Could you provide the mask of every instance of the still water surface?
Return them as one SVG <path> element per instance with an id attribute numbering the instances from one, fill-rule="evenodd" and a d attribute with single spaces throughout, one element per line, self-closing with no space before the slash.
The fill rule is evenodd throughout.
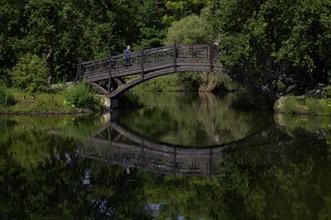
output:
<path id="1" fill-rule="evenodd" d="M 270 112 L 244 111 L 237 108 L 245 98 L 240 94 L 228 94 L 221 96 L 201 94 L 156 93 L 158 94 L 143 94 L 141 98 L 145 105 L 144 109 L 113 112 L 111 121 L 109 115 L 75 116 L 0 116 L 0 219 L 198 219 L 331 219 L 331 188 L 330 184 L 331 146 L 331 118 L 312 118 L 274 115 Z"/>

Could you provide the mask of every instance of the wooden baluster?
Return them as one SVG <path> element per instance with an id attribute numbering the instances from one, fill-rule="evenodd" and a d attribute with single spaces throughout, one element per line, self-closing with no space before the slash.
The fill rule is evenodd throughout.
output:
<path id="1" fill-rule="evenodd" d="M 177 50 L 176 41 L 174 41 L 173 48 L 174 52 L 173 50 L 174 65 L 175 72 L 177 72 Z"/>
<path id="2" fill-rule="evenodd" d="M 77 68 L 76 76 L 74 82 L 77 83 L 75 82 L 80 81 L 81 82 L 82 75 L 81 77 L 82 73 L 82 64 L 80 63 L 82 63 L 81 59 Z"/>
<path id="3" fill-rule="evenodd" d="M 144 51 L 142 48 L 141 53 L 141 76 L 144 77 Z"/>
<path id="4" fill-rule="evenodd" d="M 112 89 L 112 82 L 111 67 L 112 63 L 111 56 L 111 51 L 109 52 L 109 56 L 108 63 L 109 61 L 108 65 L 109 77 L 108 81 L 109 79 L 108 89 L 108 93 L 110 93 Z"/>
<path id="5" fill-rule="evenodd" d="M 209 177 L 212 178 L 214 173 L 213 166 L 213 152 L 212 148 L 210 148 L 209 157 Z"/>
<path id="6" fill-rule="evenodd" d="M 214 49 L 214 42 L 212 39 L 210 42 L 210 47 L 209 45 L 210 49 L 210 52 L 209 50 L 210 54 L 209 56 L 210 62 L 210 72 L 213 72 L 213 68 L 214 54 L 215 54 Z"/>

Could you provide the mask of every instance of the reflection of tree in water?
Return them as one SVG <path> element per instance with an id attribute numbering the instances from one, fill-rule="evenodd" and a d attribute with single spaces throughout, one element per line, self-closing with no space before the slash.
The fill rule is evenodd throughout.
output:
<path id="1" fill-rule="evenodd" d="M 145 202 L 141 188 L 141 180 L 136 171 L 131 172 L 129 177 L 123 172 L 121 167 L 110 167 L 101 162 L 83 160 L 71 154 L 72 163 L 70 164 L 67 159 L 68 155 L 59 153 L 66 156 L 62 157 L 53 156 L 59 160 L 54 160 L 52 164 L 41 164 L 33 170 L 27 170 L 23 167 L 14 163 L 2 162 L 7 158 L 1 157 L 2 164 L 1 168 L 2 178 L 0 179 L 1 191 L 0 208 L 2 216 L 24 219 L 29 218 L 52 218 L 69 217 L 77 219 L 88 218 L 101 218 L 123 219 L 123 215 L 130 219 L 142 219 L 146 218 L 144 207 L 145 207 Z M 86 181 L 86 175 L 89 175 L 89 181 Z"/>
<path id="2" fill-rule="evenodd" d="M 144 133 L 147 134 L 157 140 L 158 139 L 165 135 L 171 130 L 178 130 L 178 123 L 172 119 L 168 112 L 164 111 L 157 107 L 152 107 L 150 108 L 146 108 L 138 112 L 136 112 L 124 116 L 126 117 L 119 117 L 119 121 L 124 124 L 129 125 L 134 129 L 136 128 L 145 131 Z M 156 123 L 149 123 L 151 122 L 158 122 Z M 123 116 L 125 115 L 120 115 Z"/>
<path id="3" fill-rule="evenodd" d="M 217 178 L 218 184 L 213 194 L 213 205 L 210 206 L 210 212 L 215 219 L 315 219 L 321 217 L 328 220 L 331 216 L 330 202 L 331 192 L 329 181 L 330 158 L 327 157 L 327 144 L 323 141 L 319 141 L 311 137 L 304 140 L 293 138 L 273 143 L 269 143 L 268 147 L 260 145 L 243 148 L 239 151 L 234 153 L 230 159 L 222 162 Z M 276 141 L 279 138 L 271 138 Z"/>
<path id="4" fill-rule="evenodd" d="M 53 130 L 49 134 L 49 130 L 36 127 L 24 126 L 6 121 L 0 121 L 0 129 L 5 128 L 8 135 L 0 137 L 0 215 L 9 219 L 43 219 L 48 218 L 52 219 L 67 218 L 77 219 L 92 218 L 109 218 L 111 213 L 112 219 L 123 219 L 123 215 L 133 219 L 146 219 L 145 208 L 145 202 L 141 188 L 142 183 L 141 178 L 134 169 L 129 176 L 123 172 L 122 167 L 110 167 L 105 163 L 81 158 L 76 152 L 77 147 L 72 138 L 66 138 L 60 135 L 55 136 Z"/>
<path id="5" fill-rule="evenodd" d="M 185 96 L 181 96 L 177 94 L 163 94 L 161 95 L 146 95 L 147 103 L 151 102 L 150 106 L 139 110 L 119 114 L 119 121 L 139 133 L 144 134 L 153 140 L 165 143 L 183 145 L 197 146 L 203 143 L 202 145 L 216 145 L 231 142 L 242 138 L 259 130 L 267 124 L 271 123 L 272 118 L 258 112 L 250 111 L 239 111 L 231 107 L 233 100 L 237 98 L 238 94 L 227 94 L 222 97 L 217 97 L 211 93 L 200 93 L 198 97 L 196 94 L 185 94 Z"/>
<path id="6" fill-rule="evenodd" d="M 179 178 L 174 182 L 172 177 L 144 172 L 133 169 L 128 176 L 124 171 L 122 167 L 110 166 L 103 162 L 80 158 L 76 153 L 76 145 L 70 139 L 52 136 L 48 139 L 36 129 L 27 129 L 23 132 L 23 127 L 16 128 L 11 122 L 0 122 L 0 131 L 5 131 L 6 135 L 0 137 L 0 215 L 15 219 L 71 218 L 80 219 L 88 218 L 95 219 L 101 218 L 124 219 L 147 219 L 149 214 L 145 204 L 162 204 L 159 209 L 158 215 L 162 220 L 169 216 L 175 217 L 183 216 L 187 219 L 191 218 L 196 219 L 202 216 L 217 219 L 316 219 L 320 218 L 331 219 L 331 202 L 330 174 L 330 135 L 327 139 L 328 145 L 324 138 L 312 138 L 306 135 L 296 136 L 289 136 L 280 129 L 274 129 L 271 135 L 258 137 L 255 144 L 247 143 L 231 154 L 229 158 L 221 164 L 219 174 L 216 179 L 194 178 Z M 25 151 L 23 143 L 35 144 Z M 24 152 L 29 154 L 20 158 L 22 147 Z M 13 129 L 17 132 L 18 136 L 12 134 Z M 21 142 L 17 139 L 25 139 L 26 142 Z M 84 177 L 89 180 L 84 184 Z"/>
<path id="7" fill-rule="evenodd" d="M 149 176 L 149 183 L 144 186 L 144 190 L 150 204 L 154 204 L 154 217 L 157 219 L 209 219 L 209 215 L 207 207 L 211 204 L 211 200 L 212 190 L 214 186 L 212 179 L 198 177 L 186 178 L 177 178 L 175 181 L 169 177 L 160 175 L 158 176 Z M 149 208 L 153 209 L 153 206 Z"/>

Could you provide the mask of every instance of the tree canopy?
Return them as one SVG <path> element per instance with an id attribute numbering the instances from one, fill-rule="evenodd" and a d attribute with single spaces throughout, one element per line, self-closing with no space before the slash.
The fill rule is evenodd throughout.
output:
<path id="1" fill-rule="evenodd" d="M 291 75 L 307 80 L 326 83 L 331 79 L 330 52 L 331 21 L 330 12 L 331 0 L 325 0 L 312 1 L 306 0 L 301 1 L 295 0 L 288 1 L 276 0 L 244 1 L 234 0 L 219 0 L 211 2 L 211 16 L 209 20 L 213 23 L 214 30 L 221 35 L 220 46 L 222 53 L 221 58 L 225 65 L 233 71 L 239 71 L 251 76 L 253 75 L 258 76 L 262 73 L 273 73 Z"/>
<path id="2" fill-rule="evenodd" d="M 303 0 L 292 0 L 288 1 L 276 0 L 243 1 L 235 0 L 191 0 L 187 1 L 169 0 L 164 1 L 156 0 L 135 1 L 123 0 L 108 1 L 104 0 L 63 1 L 47 0 L 3 0 L 0 4 L 1 31 L 0 36 L 0 79 L 10 82 L 13 69 L 22 58 L 27 53 L 46 59 L 49 71 L 49 76 L 60 81 L 68 81 L 73 80 L 79 60 L 86 60 L 108 56 L 109 52 L 114 55 L 122 52 L 127 44 L 131 44 L 134 51 L 144 48 L 157 47 L 176 38 L 183 43 L 187 42 L 200 43 L 211 37 L 220 42 L 221 60 L 227 69 L 260 79 L 262 74 L 282 74 L 318 83 L 328 83 L 331 77 L 330 45 L 331 37 L 331 0 L 319 0 L 315 1 Z"/>

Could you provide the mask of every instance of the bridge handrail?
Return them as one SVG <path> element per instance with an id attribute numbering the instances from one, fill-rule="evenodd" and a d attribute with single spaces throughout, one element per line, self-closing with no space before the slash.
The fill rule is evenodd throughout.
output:
<path id="1" fill-rule="evenodd" d="M 208 49 L 210 45 L 206 44 L 176 44 L 176 49 L 184 49 L 188 48 L 189 49 L 200 49 L 198 48 L 204 49 Z M 166 45 L 168 46 L 166 46 L 159 47 L 157 48 L 143 49 L 144 53 L 157 52 L 155 53 L 163 52 L 167 49 L 173 50 L 173 46 Z M 83 65 L 87 65 L 93 63 L 100 62 L 109 61 L 109 57 L 107 58 L 103 58 L 87 61 L 82 62 L 81 64 Z M 140 56 L 141 55 L 141 51 L 135 51 L 137 52 L 132 52 L 130 53 L 130 57 Z M 119 58 L 122 59 L 123 55 L 124 54 L 118 54 L 120 55 L 111 56 L 111 60 L 115 60 Z"/>
<path id="2" fill-rule="evenodd" d="M 130 62 L 131 75 L 135 69 L 135 75 L 138 70 L 144 72 L 145 69 L 165 66 L 165 64 L 172 64 L 172 66 L 176 67 L 177 63 L 182 64 L 202 65 L 202 63 L 208 64 L 214 62 L 216 54 L 213 41 L 209 44 L 178 44 L 168 45 L 156 48 L 146 49 L 135 52 L 131 52 L 129 58 Z M 124 54 L 118 54 L 120 55 L 111 56 L 104 58 L 88 61 L 81 62 L 77 73 L 78 75 L 77 80 L 91 76 L 102 75 L 108 75 L 111 77 L 112 73 L 120 73 L 124 72 L 125 75 L 130 75 L 130 73 L 125 73 L 126 66 L 124 60 Z"/>

